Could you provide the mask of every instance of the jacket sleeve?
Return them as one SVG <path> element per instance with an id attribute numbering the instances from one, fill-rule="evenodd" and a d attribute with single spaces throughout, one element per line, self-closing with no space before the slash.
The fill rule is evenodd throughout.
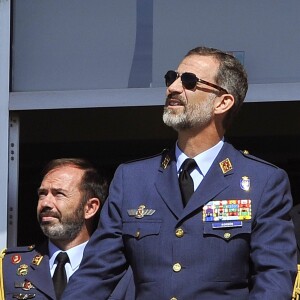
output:
<path id="1" fill-rule="evenodd" d="M 122 237 L 122 220 L 121 216 L 122 198 L 122 168 L 118 167 L 110 187 L 109 196 L 104 205 L 101 213 L 99 226 L 92 236 L 85 249 L 82 261 L 80 267 L 71 278 L 63 295 L 62 299 L 66 300 L 81 299 L 108 299 L 117 284 L 125 273 L 128 266 L 123 252 L 124 248 Z"/>
<path id="2" fill-rule="evenodd" d="M 130 268 L 129 268 L 116 287 L 113 292 L 110 296 L 108 300 L 135 300 L 135 287 L 133 277 L 132 269 Z"/>
<path id="3" fill-rule="evenodd" d="M 276 300 L 291 299 L 292 291 L 297 269 L 296 252 L 296 244 L 292 222 L 289 215 L 289 212 L 292 206 L 292 200 L 289 182 L 287 174 L 282 170 L 277 168 L 273 168 L 265 175 L 269 177 L 265 186 L 262 191 L 251 238 L 251 264 L 250 293 L 249 300 L 270 299 Z"/>

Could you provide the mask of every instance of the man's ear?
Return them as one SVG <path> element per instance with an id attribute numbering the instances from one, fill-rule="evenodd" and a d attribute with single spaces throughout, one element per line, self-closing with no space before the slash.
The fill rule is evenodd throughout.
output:
<path id="1" fill-rule="evenodd" d="M 231 109 L 234 104 L 235 100 L 233 96 L 230 94 L 224 94 L 216 99 L 215 104 L 215 114 L 223 114 Z"/>
<path id="2" fill-rule="evenodd" d="M 87 202 L 84 209 L 85 214 L 85 218 L 86 220 L 92 218 L 97 212 L 100 208 L 100 200 L 97 198 L 89 198 Z"/>

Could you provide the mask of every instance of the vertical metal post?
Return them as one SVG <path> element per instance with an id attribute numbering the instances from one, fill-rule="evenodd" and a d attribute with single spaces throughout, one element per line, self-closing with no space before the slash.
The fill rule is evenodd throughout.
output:
<path id="1" fill-rule="evenodd" d="M 18 197 L 19 175 L 19 133 L 20 125 L 19 118 L 18 114 L 14 112 L 10 114 L 9 140 L 9 156 L 8 193 L 8 222 L 7 243 L 7 247 L 17 246 L 17 239 L 18 229 L 17 231 L 18 223 Z"/>
<path id="2" fill-rule="evenodd" d="M 7 242 L 7 205 L 8 161 L 8 140 L 9 108 L 9 78 L 10 56 L 10 0 L 0 0 L 0 171 L 0 209 L 0 247 L 2 248 L 6 246 Z"/>

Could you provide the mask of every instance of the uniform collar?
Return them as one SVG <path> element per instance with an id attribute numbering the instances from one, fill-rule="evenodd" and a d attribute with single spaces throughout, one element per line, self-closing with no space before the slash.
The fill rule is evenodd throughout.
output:
<path id="1" fill-rule="evenodd" d="M 68 254 L 70 263 L 72 270 L 75 270 L 79 265 L 82 259 L 83 253 L 83 251 L 87 243 L 87 241 L 74 247 L 66 251 L 64 251 Z M 60 249 L 56 246 L 50 241 L 48 246 L 49 248 L 49 262 L 50 270 L 51 270 L 55 261 L 56 257 L 62 250 Z"/>
<path id="2" fill-rule="evenodd" d="M 198 169 L 203 176 L 205 176 L 212 164 L 216 157 L 220 151 L 224 144 L 224 140 L 222 138 L 222 140 L 217 143 L 217 144 L 205 151 L 199 154 L 193 158 L 196 162 L 198 167 Z M 177 141 L 176 146 L 175 153 L 177 165 L 177 171 L 179 174 L 181 166 L 185 159 L 189 158 L 188 157 L 185 153 L 181 151 L 182 150 L 178 147 L 178 143 Z"/>

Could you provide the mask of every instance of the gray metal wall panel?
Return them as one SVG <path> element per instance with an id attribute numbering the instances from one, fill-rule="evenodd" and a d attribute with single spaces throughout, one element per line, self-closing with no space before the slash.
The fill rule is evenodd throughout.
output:
<path id="1" fill-rule="evenodd" d="M 152 87 L 162 87 L 165 70 L 175 68 L 182 57 L 190 48 L 202 44 L 223 49 L 227 51 L 245 51 L 244 60 L 250 83 L 287 83 L 300 82 L 300 62 L 299 55 L 300 35 L 296 33 L 300 25 L 300 0 L 294 0 L 240 0 L 213 0 L 209 1 L 193 0 L 184 1 L 180 0 L 109 0 L 54 0 L 50 1 L 30 0 L 14 0 L 13 91 L 56 90 L 76 90 L 137 87 L 147 87 L 149 80 Z"/>

